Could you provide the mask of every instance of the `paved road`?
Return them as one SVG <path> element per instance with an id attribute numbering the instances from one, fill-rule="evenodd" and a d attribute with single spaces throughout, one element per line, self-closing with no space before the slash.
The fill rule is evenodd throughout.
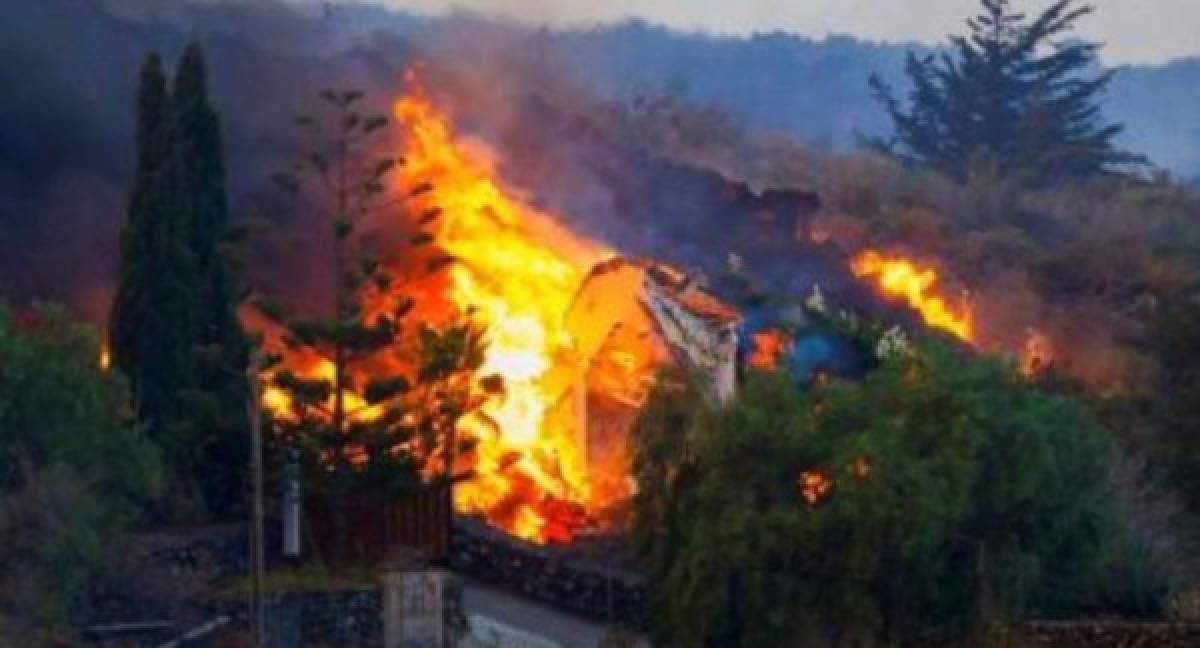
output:
<path id="1" fill-rule="evenodd" d="M 599 645 L 604 635 L 604 626 L 569 615 L 540 604 L 534 603 L 499 589 L 468 581 L 463 585 L 463 603 L 467 617 L 480 616 L 539 637 L 547 641 L 547 645 L 553 645 L 565 648 L 593 648 Z M 527 645 L 542 645 L 530 641 Z"/>

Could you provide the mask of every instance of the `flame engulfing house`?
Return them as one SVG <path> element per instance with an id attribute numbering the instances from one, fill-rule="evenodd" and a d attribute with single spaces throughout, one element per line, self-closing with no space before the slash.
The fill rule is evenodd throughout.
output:
<path id="1" fill-rule="evenodd" d="M 485 331 L 485 355 L 471 384 L 502 386 L 483 390 L 482 404 L 457 422 L 456 437 L 471 440 L 470 449 L 455 455 L 454 473 L 467 476 L 454 484 L 453 501 L 456 512 L 481 517 L 509 534 L 540 542 L 569 541 L 581 528 L 615 518 L 606 514 L 630 495 L 629 433 L 661 368 L 673 363 L 689 371 L 715 402 L 726 401 L 734 394 L 740 342 L 752 342 L 766 354 L 749 354 L 751 364 L 783 369 L 804 380 L 817 371 L 855 371 L 856 352 L 832 336 L 810 331 L 798 338 L 764 333 L 780 319 L 767 308 L 746 309 L 745 317 L 710 294 L 696 278 L 662 263 L 620 256 L 609 245 L 647 257 L 672 258 L 727 282 L 737 274 L 715 266 L 730 258 L 745 259 L 747 273 L 768 278 L 766 289 L 787 294 L 789 286 L 808 290 L 818 280 L 838 293 L 868 292 L 846 268 L 845 254 L 796 237 L 819 203 L 815 196 L 793 192 L 756 193 L 711 174 L 626 156 L 587 138 L 590 154 L 606 172 L 625 169 L 613 206 L 621 219 L 568 219 L 537 197 L 508 183 L 498 167 L 498 156 L 483 139 L 458 134 L 449 115 L 431 100 L 414 72 L 406 75 L 407 92 L 394 103 L 393 114 L 402 131 L 395 144 L 405 157 L 391 181 L 410 198 L 407 209 L 377 213 L 359 232 L 391 274 L 406 279 L 363 295 L 365 313 L 390 312 L 398 303 L 411 302 L 413 319 L 435 327 L 467 319 Z M 352 387 L 366 384 L 381 365 L 405 371 L 402 348 L 388 357 L 347 370 L 353 375 L 344 398 L 361 404 L 366 399 Z M 285 368 L 301 378 L 329 380 L 336 370 L 328 357 L 283 355 Z M 937 276 L 915 272 L 901 274 L 904 297 L 957 314 L 929 296 Z M 287 416 L 291 407 L 285 393 L 268 390 L 263 399 L 276 416 Z M 423 226 L 424 251 L 400 244 Z M 591 229 L 613 220 L 625 223 L 602 236 Z M 539 167 L 536 156 L 521 156 L 513 168 Z M 747 288 L 725 285 L 719 294 L 742 295 Z M 272 340 L 271 326 L 250 326 Z M 378 408 L 361 407 L 361 416 L 378 415 Z M 627 169 L 655 169 L 644 177 Z"/>
<path id="2" fill-rule="evenodd" d="M 578 447 L 582 448 L 594 505 L 602 508 L 632 494 L 628 476 L 628 436 L 633 423 L 646 398 L 656 373 L 668 364 L 676 364 L 691 372 L 710 398 L 724 403 L 734 394 L 737 369 L 738 330 L 741 320 L 739 313 L 704 290 L 697 278 L 665 264 L 614 257 L 596 265 L 583 281 L 567 315 L 566 326 L 575 340 L 576 357 L 581 359 L 577 370 L 573 401 Z"/>
<path id="3" fill-rule="evenodd" d="M 467 318 L 485 331 L 484 359 L 472 378 L 479 384 L 501 384 L 502 389 L 486 391 L 483 404 L 458 422 L 458 437 L 474 441 L 469 451 L 456 455 L 456 472 L 470 477 L 454 484 L 454 507 L 460 513 L 477 515 L 513 535 L 537 541 L 567 541 L 590 522 L 603 522 L 605 509 L 630 495 L 627 436 L 658 371 L 666 364 L 677 361 L 693 371 L 715 399 L 727 399 L 734 390 L 739 314 L 702 290 L 698 281 L 666 265 L 622 259 L 603 243 L 573 231 L 499 178 L 492 153 L 483 143 L 457 134 L 449 117 L 429 100 L 414 75 L 409 75 L 410 92 L 396 102 L 393 113 L 404 128 L 403 146 L 405 161 L 394 179 L 400 188 L 427 187 L 411 197 L 410 210 L 379 215 L 363 230 L 386 266 L 397 276 L 412 278 L 363 295 L 366 313 L 383 312 L 412 297 L 412 317 L 433 327 Z M 403 247 L 393 255 L 391 242 L 411 233 L 413 215 L 425 215 L 430 246 L 413 254 Z M 295 358 L 285 355 L 284 365 L 299 377 L 328 378 L 334 370 L 327 358 Z M 365 384 L 377 366 L 365 362 L 351 370 L 354 385 Z M 290 402 L 274 391 L 264 399 L 272 410 L 286 416 Z"/>

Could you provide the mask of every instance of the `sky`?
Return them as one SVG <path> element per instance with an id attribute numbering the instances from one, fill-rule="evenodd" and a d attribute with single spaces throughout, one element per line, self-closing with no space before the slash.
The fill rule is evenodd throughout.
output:
<path id="1" fill-rule="evenodd" d="M 469 9 L 489 15 L 499 15 L 531 23 L 558 26 L 580 26 L 635 17 L 685 30 L 698 30 L 728 35 L 744 35 L 754 32 L 780 29 L 819 38 L 831 33 L 848 34 L 875 41 L 939 43 L 947 34 L 961 32 L 964 18 L 975 13 L 979 5 L 977 0 L 374 0 L 387 5 L 420 13 L 439 13 L 455 8 Z M 1200 55 L 1200 0 L 1090 0 L 1098 11 L 1080 22 L 1079 36 L 1107 44 L 1101 56 L 1107 64 L 1158 63 L 1186 56 Z M 1053 0 L 1015 0 L 1015 6 L 1030 12 L 1052 4 Z"/>

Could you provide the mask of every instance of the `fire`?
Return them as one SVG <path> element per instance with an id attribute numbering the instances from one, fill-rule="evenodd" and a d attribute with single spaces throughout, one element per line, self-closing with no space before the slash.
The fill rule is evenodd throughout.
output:
<path id="1" fill-rule="evenodd" d="M 796 483 L 799 496 L 809 505 L 815 505 L 824 499 L 833 486 L 832 480 L 823 472 L 816 470 L 807 470 L 801 472 L 797 478 Z"/>
<path id="2" fill-rule="evenodd" d="M 106 372 L 110 370 L 112 363 L 111 352 L 107 343 L 101 345 L 97 361 L 101 371 Z"/>
<path id="3" fill-rule="evenodd" d="M 418 199 L 420 209 L 441 209 L 432 229 L 435 245 L 455 260 L 445 268 L 445 296 L 459 313 L 471 315 L 486 327 L 486 355 L 476 377 L 501 376 L 504 390 L 461 424 L 461 431 L 479 443 L 467 461 L 471 477 L 455 486 L 455 506 L 459 511 L 485 515 L 490 522 L 520 537 L 541 541 L 569 539 L 572 527 L 578 526 L 589 497 L 585 448 L 579 440 L 574 419 L 554 415 L 557 405 L 568 398 L 574 341 L 563 323 L 588 269 L 609 255 L 609 251 L 562 228 L 551 216 L 532 207 L 498 179 L 486 147 L 455 134 L 449 118 L 428 99 L 411 73 L 407 79 L 410 92 L 395 103 L 393 113 L 406 135 L 403 168 L 396 179 L 406 187 L 427 184 L 433 188 Z"/>
<path id="4" fill-rule="evenodd" d="M 873 250 L 867 250 L 854 257 L 851 262 L 851 269 L 857 277 L 871 277 L 886 296 L 904 298 L 910 306 L 920 313 L 923 319 L 929 326 L 945 330 L 966 341 L 973 341 L 974 333 L 971 310 L 965 302 L 953 307 L 944 296 L 937 294 L 939 279 L 938 271 L 931 267 L 923 267 L 914 262 L 899 256 L 886 257 Z"/>
<path id="5" fill-rule="evenodd" d="M 482 143 L 455 133 L 450 117 L 428 98 L 414 74 L 408 73 L 408 92 L 394 103 L 393 115 L 402 133 L 402 164 L 391 178 L 399 194 L 408 195 L 411 208 L 403 213 L 416 216 L 435 251 L 409 254 L 409 248 L 387 263 L 395 276 L 407 279 L 360 296 L 367 316 L 412 297 L 408 321 L 437 326 L 467 319 L 484 330 L 484 362 L 472 377 L 484 404 L 459 422 L 458 437 L 476 442 L 470 452 L 456 456 L 454 498 L 457 511 L 484 516 L 491 524 L 517 536 L 539 542 L 566 542 L 596 518 L 591 514 L 627 495 L 628 465 L 608 441 L 619 436 L 629 407 L 637 407 L 664 352 L 643 337 L 649 325 L 635 298 L 643 276 L 641 268 L 616 263 L 610 249 L 572 233 L 499 179 L 490 150 Z M 281 355 L 283 366 L 299 377 L 333 379 L 334 363 L 314 352 L 287 348 L 283 329 L 252 309 L 241 312 L 244 325 L 263 334 L 263 346 Z M 278 418 L 293 416 L 290 394 L 266 381 L 262 405 Z M 381 213 L 371 233 L 387 237 L 413 230 L 409 217 Z M 362 396 L 349 389 L 342 394 L 352 420 L 369 420 L 383 413 L 366 405 Z M 589 396 L 598 391 L 608 398 L 596 410 L 607 417 L 589 450 L 588 421 Z M 596 268 L 625 268 L 598 279 Z M 363 384 L 365 376 L 355 375 L 353 384 Z M 430 270 L 414 272 L 411 264 Z M 393 361 L 404 365 L 401 352 Z"/>
<path id="6" fill-rule="evenodd" d="M 788 351 L 791 341 L 788 335 L 779 329 L 770 329 L 755 333 L 751 336 L 752 350 L 747 360 L 750 366 L 756 369 L 764 371 L 773 371 L 778 369 L 779 359 Z"/>
<path id="7" fill-rule="evenodd" d="M 1052 365 L 1054 361 L 1054 351 L 1053 346 L 1048 336 L 1035 328 L 1030 328 L 1027 333 L 1019 361 L 1019 368 L 1022 374 L 1027 377 L 1032 377 L 1043 371 Z"/>

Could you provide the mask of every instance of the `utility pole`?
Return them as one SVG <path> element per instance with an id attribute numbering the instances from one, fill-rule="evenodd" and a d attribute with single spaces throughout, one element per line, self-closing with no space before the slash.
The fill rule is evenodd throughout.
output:
<path id="1" fill-rule="evenodd" d="M 266 642 L 266 629 L 265 608 L 263 602 L 263 575 L 265 562 L 263 460 L 262 433 L 262 401 L 260 373 L 264 361 L 259 349 L 252 349 L 248 368 L 248 382 L 250 386 L 250 397 L 247 406 L 252 438 L 251 470 L 253 487 L 252 516 L 250 533 L 251 539 L 250 567 L 252 572 L 251 607 L 253 618 L 253 629 L 254 645 L 261 648 Z"/>

